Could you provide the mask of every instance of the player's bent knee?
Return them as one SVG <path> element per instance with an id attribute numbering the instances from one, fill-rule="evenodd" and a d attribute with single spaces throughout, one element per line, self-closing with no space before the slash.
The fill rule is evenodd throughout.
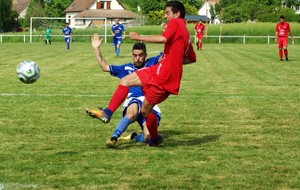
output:
<path id="1" fill-rule="evenodd" d="M 149 142 L 151 138 L 150 134 L 146 134 L 148 135 L 144 135 L 144 140 L 147 144 Z"/>
<path id="2" fill-rule="evenodd" d="M 127 112 L 125 116 L 131 121 L 129 122 L 134 122 L 136 120 L 137 116 L 137 114 L 132 113 L 134 112 L 129 112 L 128 114 Z"/>

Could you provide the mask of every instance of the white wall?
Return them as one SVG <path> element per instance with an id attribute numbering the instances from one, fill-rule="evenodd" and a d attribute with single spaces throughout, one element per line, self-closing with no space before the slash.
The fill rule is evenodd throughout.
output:
<path id="1" fill-rule="evenodd" d="M 211 18 L 210 10 L 210 6 L 208 2 L 206 2 L 200 9 L 198 12 L 198 15 L 201 15 L 206 16 L 207 14 L 207 17 Z"/>
<path id="2" fill-rule="evenodd" d="M 27 12 L 27 9 L 29 8 L 24 9 L 21 13 L 20 13 L 18 18 L 25 18 L 25 16 Z"/>
<path id="3" fill-rule="evenodd" d="M 105 1 L 103 2 L 110 1 L 111 1 L 111 9 L 116 10 L 124 10 L 124 8 L 116 1 L 118 0 L 96 0 L 89 9 L 97 9 L 96 4 L 96 2 L 101 1 Z M 107 9 L 107 3 L 105 3 L 104 8 L 105 9 Z"/>
<path id="4" fill-rule="evenodd" d="M 80 13 L 78 12 L 73 12 L 69 13 L 66 13 L 66 21 L 69 22 L 70 22 L 69 19 L 70 16 L 71 18 L 71 20 L 70 27 L 73 28 L 75 27 L 75 25 L 73 17 L 74 17 L 78 14 Z"/>

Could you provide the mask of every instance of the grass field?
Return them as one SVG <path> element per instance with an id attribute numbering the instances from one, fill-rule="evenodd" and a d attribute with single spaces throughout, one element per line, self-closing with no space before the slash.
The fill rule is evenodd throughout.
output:
<path id="1" fill-rule="evenodd" d="M 222 45 L 204 44 L 203 52 L 197 52 L 198 60 L 196 64 L 185 66 L 180 95 L 171 97 L 160 105 L 163 115 L 159 131 L 166 138 L 162 147 L 150 148 L 138 143 L 119 141 L 116 149 L 105 148 L 105 142 L 110 136 L 121 115 L 120 108 L 109 124 L 103 124 L 86 116 L 84 109 L 88 107 L 105 106 L 119 81 L 100 71 L 89 43 L 73 43 L 70 51 L 66 51 L 63 43 L 54 43 L 52 47 L 37 43 L 29 44 L 0 44 L 0 63 L 1 69 L 0 82 L 0 189 L 273 189 L 300 189 L 300 66 L 299 45 L 289 46 L 291 62 L 279 62 L 276 45 L 236 45 L 228 44 Z M 36 60 L 41 69 L 41 78 L 34 84 L 30 85 L 22 84 L 17 78 L 15 72 L 16 64 L 26 59 Z M 131 62 L 130 51 L 132 44 L 123 44 L 120 59 L 114 58 L 112 45 L 106 44 L 103 49 L 108 62 L 114 64 Z M 148 51 L 150 56 L 163 49 L 162 45 L 148 44 Z M 137 124 L 133 124 L 126 133 L 140 130 Z"/>

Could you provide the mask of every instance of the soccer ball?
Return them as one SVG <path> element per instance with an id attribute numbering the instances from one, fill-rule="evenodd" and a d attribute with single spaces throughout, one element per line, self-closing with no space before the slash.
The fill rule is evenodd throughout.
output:
<path id="1" fill-rule="evenodd" d="M 21 82 L 28 84 L 33 83 L 39 78 L 40 74 L 40 70 L 38 66 L 34 61 L 30 61 L 26 60 L 27 61 L 22 61 L 22 62 L 18 64 L 16 71 L 17 72 L 17 76 Z"/>

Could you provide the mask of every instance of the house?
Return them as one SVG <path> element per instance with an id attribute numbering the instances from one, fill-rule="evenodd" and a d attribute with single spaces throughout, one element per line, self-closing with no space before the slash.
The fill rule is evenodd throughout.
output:
<path id="1" fill-rule="evenodd" d="M 188 24 L 195 24 L 199 22 L 199 20 L 202 20 L 203 22 L 204 23 L 212 21 L 210 20 L 211 19 L 203 15 L 187 15 L 186 14 L 185 19 Z"/>
<path id="2" fill-rule="evenodd" d="M 217 2 L 218 4 L 219 0 L 203 0 L 205 1 L 201 8 L 199 9 L 198 14 L 198 15 L 202 16 L 206 16 L 210 20 L 210 24 L 214 23 L 215 24 L 219 24 L 220 22 L 218 18 L 212 18 L 211 11 L 211 6 L 214 6 Z"/>
<path id="3" fill-rule="evenodd" d="M 18 18 L 25 18 L 25 16 L 27 12 L 28 7 L 30 3 L 30 0 L 13 0 L 12 4 L 13 2 L 12 10 L 17 12 L 19 14 Z"/>
<path id="4" fill-rule="evenodd" d="M 132 12 L 127 10 L 122 6 L 118 0 L 74 0 L 65 11 L 66 13 L 66 19 L 69 23 L 71 28 L 85 28 L 91 26 L 98 26 L 103 25 L 105 21 L 100 19 L 95 18 L 106 18 L 108 23 L 105 23 L 109 25 L 114 22 L 114 18 L 119 18 L 121 23 L 133 21 L 137 16 L 136 14 Z"/>

